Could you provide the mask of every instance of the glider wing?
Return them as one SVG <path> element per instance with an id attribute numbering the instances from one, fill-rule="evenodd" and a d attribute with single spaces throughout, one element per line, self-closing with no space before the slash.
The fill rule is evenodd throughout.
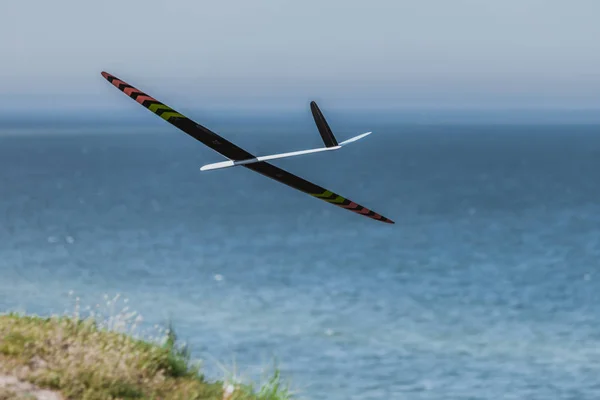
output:
<path id="1" fill-rule="evenodd" d="M 103 77 L 120 90 L 143 106 L 173 125 L 217 152 L 230 159 L 235 160 L 253 158 L 254 156 L 203 126 L 186 117 L 170 107 L 132 86 L 112 75 L 106 72 L 102 72 Z"/>
<path id="2" fill-rule="evenodd" d="M 170 107 L 107 72 L 101 72 L 104 78 L 120 90 L 143 106 L 173 125 L 214 150 L 233 161 L 241 161 L 255 158 L 256 157 L 203 126 L 186 117 Z M 277 167 L 264 161 L 242 164 L 242 166 L 314 197 L 354 212 L 371 218 L 380 221 L 393 224 L 393 221 L 365 207 Z M 336 142 L 329 137 L 327 129 L 323 129 L 326 144 L 332 145 Z"/>
<path id="3" fill-rule="evenodd" d="M 393 221 L 367 208 L 326 189 L 266 162 L 260 162 L 243 165 L 243 166 L 270 178 L 315 197 L 337 206 L 385 223 L 395 224 Z"/>

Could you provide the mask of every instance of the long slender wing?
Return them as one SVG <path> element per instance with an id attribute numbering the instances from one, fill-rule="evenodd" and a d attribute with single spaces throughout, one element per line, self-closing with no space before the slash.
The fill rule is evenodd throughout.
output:
<path id="1" fill-rule="evenodd" d="M 243 166 L 286 185 L 332 204 L 379 221 L 387 223 L 394 224 L 393 221 L 369 209 L 324 188 L 297 176 L 266 162 L 257 162 L 259 163 L 245 164 Z"/>
<path id="2" fill-rule="evenodd" d="M 106 72 L 102 72 L 102 76 L 120 90 L 143 106 L 173 125 L 229 159 L 238 160 L 255 157 L 254 156 L 203 126 L 195 122 L 143 92 L 112 75 Z"/>
<path id="3" fill-rule="evenodd" d="M 229 159 L 237 161 L 256 157 L 208 129 L 181 114 L 170 107 L 112 75 L 106 72 L 102 72 L 103 77 L 120 90 L 146 108 L 181 130 Z M 266 162 L 262 161 L 254 163 L 241 165 L 247 168 L 279 182 L 317 198 L 346 209 L 379 221 L 393 224 L 393 221 L 343 197 Z"/>

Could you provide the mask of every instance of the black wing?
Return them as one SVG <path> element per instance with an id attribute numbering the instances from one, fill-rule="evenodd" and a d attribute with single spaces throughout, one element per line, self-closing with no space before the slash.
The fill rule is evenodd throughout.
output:
<path id="1" fill-rule="evenodd" d="M 229 159 L 237 161 L 256 157 L 203 126 L 186 117 L 170 107 L 107 72 L 102 72 L 103 77 L 120 90 L 146 108 L 181 130 Z M 257 163 L 243 164 L 242 166 L 293 188 L 330 203 L 376 220 L 393 224 L 393 221 L 369 209 L 339 195 L 266 162 L 255 162 Z"/>

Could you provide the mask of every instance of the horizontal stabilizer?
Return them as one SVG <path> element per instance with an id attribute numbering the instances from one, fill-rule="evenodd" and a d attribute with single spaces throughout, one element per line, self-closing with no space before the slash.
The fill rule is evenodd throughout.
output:
<path id="1" fill-rule="evenodd" d="M 339 146 L 343 146 L 350 143 L 354 142 L 367 136 L 373 132 L 367 132 L 349 139 L 339 143 Z"/>

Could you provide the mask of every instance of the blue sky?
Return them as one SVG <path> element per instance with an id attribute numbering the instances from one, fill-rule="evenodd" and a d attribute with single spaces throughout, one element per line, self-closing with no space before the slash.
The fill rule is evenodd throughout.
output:
<path id="1" fill-rule="evenodd" d="M 286 107 L 291 108 L 306 107 L 311 98 L 333 106 L 405 108 L 451 107 L 600 107 L 600 1 L 511 0 L 497 1 L 469 0 L 371 0 L 307 0 L 297 1 L 269 0 L 208 2 L 199 0 L 143 1 L 21 0 L 7 3 L 0 13 L 0 104 L 4 107 L 120 107 L 127 103 L 99 76 L 103 69 L 175 107 Z"/>

